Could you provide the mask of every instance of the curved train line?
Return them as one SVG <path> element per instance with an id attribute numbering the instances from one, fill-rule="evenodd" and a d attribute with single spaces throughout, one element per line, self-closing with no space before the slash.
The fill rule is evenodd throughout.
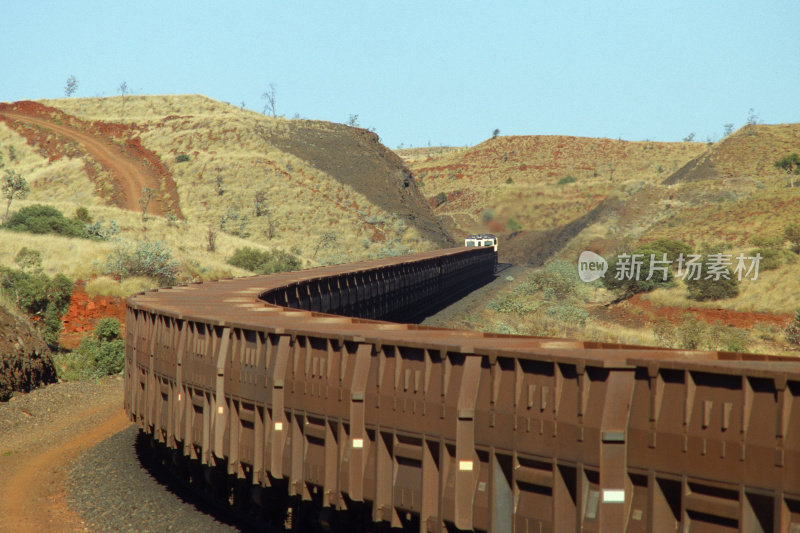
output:
<path id="1" fill-rule="evenodd" d="M 718 352 L 696 352 L 441 329 L 384 321 L 418 316 L 492 279 L 497 258 L 492 248 L 458 248 L 382 260 L 184 286 L 142 293 L 128 299 L 125 407 L 131 418 L 192 477 L 213 480 L 217 491 L 249 512 L 271 508 L 262 491 L 273 486 L 293 505 L 302 504 L 319 524 L 329 524 L 333 508 L 353 519 L 419 531 L 479 530 L 484 531 L 800 531 L 800 361 L 780 357 Z"/>

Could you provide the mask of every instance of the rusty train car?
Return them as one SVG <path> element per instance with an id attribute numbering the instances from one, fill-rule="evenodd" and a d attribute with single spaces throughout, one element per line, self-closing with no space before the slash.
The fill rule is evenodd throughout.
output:
<path id="1" fill-rule="evenodd" d="M 142 293 L 127 300 L 125 408 L 142 433 L 184 465 L 187 476 L 210 480 L 223 496 L 249 510 L 270 508 L 264 491 L 276 489 L 320 524 L 330 524 L 334 515 L 373 524 L 364 530 L 393 527 L 426 532 L 466 530 L 502 532 L 800 532 L 800 361 L 753 354 L 687 351 L 431 328 L 400 322 L 474 289 L 492 278 L 496 253 L 489 247 L 451 249 L 375 261 L 175 287 Z"/>

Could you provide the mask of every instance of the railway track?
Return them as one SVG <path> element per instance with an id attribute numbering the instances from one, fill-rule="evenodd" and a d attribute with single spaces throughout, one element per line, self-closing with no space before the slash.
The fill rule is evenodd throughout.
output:
<path id="1" fill-rule="evenodd" d="M 491 248 L 459 248 L 369 262 L 171 288 L 143 293 L 128 299 L 125 408 L 143 432 L 189 480 L 204 482 L 237 509 L 299 527 L 303 516 L 312 526 L 337 530 L 336 521 L 346 520 L 349 530 L 371 531 L 389 526 L 418 531 L 755 531 L 800 531 L 800 361 L 772 356 L 718 352 L 696 352 L 430 328 L 385 320 L 407 321 L 492 279 L 497 258 Z"/>

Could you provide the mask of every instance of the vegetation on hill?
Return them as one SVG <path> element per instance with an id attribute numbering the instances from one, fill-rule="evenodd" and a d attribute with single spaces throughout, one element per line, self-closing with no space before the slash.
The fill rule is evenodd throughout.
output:
<path id="1" fill-rule="evenodd" d="M 484 322 L 501 331 L 673 346 L 781 351 L 789 342 L 786 316 L 795 311 L 800 294 L 796 271 L 800 240 L 800 187 L 794 187 L 800 125 L 749 125 L 716 143 L 630 141 L 554 136 L 502 137 L 497 130 L 489 140 L 470 148 L 417 148 L 390 153 L 370 131 L 344 125 L 263 116 L 199 96 L 128 96 L 119 98 L 49 100 L 51 117 L 104 136 L 133 153 L 140 149 L 156 155 L 147 161 L 175 183 L 148 190 L 151 202 L 179 198 L 179 209 L 155 217 L 145 201 L 139 213 L 106 205 L 119 191 L 113 175 L 68 139 L 42 128 L 19 129 L 0 119 L 0 154 L 6 170 L 26 179 L 27 197 L 13 196 L 8 223 L 0 229 L 0 266 L 32 275 L 30 264 L 40 262 L 40 275 L 92 279 L 86 290 L 123 296 L 151 286 L 359 260 L 447 246 L 471 232 L 499 233 L 501 260 L 545 266 L 490 303 Z M 762 261 L 757 280 L 702 286 L 677 279 L 672 265 L 665 280 L 576 282 L 575 259 L 582 250 L 593 249 L 609 259 L 609 273 L 618 268 L 617 254 L 686 254 L 710 242 L 724 244 L 726 254 L 758 255 Z M 667 309 L 697 314 L 726 311 L 750 317 L 731 331 L 709 319 L 694 330 L 690 319 L 671 314 L 667 324 L 658 325 L 652 315 Z M 763 313 L 765 322 L 750 320 L 752 313 Z M 744 327 L 752 327 L 753 333 L 741 339 Z"/>

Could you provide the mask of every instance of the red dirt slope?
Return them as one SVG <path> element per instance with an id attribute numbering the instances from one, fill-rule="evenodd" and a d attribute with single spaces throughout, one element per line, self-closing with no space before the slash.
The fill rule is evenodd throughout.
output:
<path id="1" fill-rule="evenodd" d="M 143 148 L 133 126 L 97 122 L 89 123 L 50 107 L 32 101 L 22 101 L 10 104 L 0 104 L 0 120 L 25 137 L 29 145 L 39 149 L 40 153 L 53 161 L 65 156 L 90 158 L 98 163 L 113 176 L 115 188 L 110 203 L 134 211 L 140 210 L 139 201 L 145 186 L 156 191 L 148 209 L 150 213 L 160 215 L 171 212 L 182 218 L 180 211 L 176 186 L 169 172 L 155 153 Z M 94 174 L 87 163 L 87 172 L 92 179 Z M 163 191 L 167 192 L 167 201 L 163 197 Z"/>

